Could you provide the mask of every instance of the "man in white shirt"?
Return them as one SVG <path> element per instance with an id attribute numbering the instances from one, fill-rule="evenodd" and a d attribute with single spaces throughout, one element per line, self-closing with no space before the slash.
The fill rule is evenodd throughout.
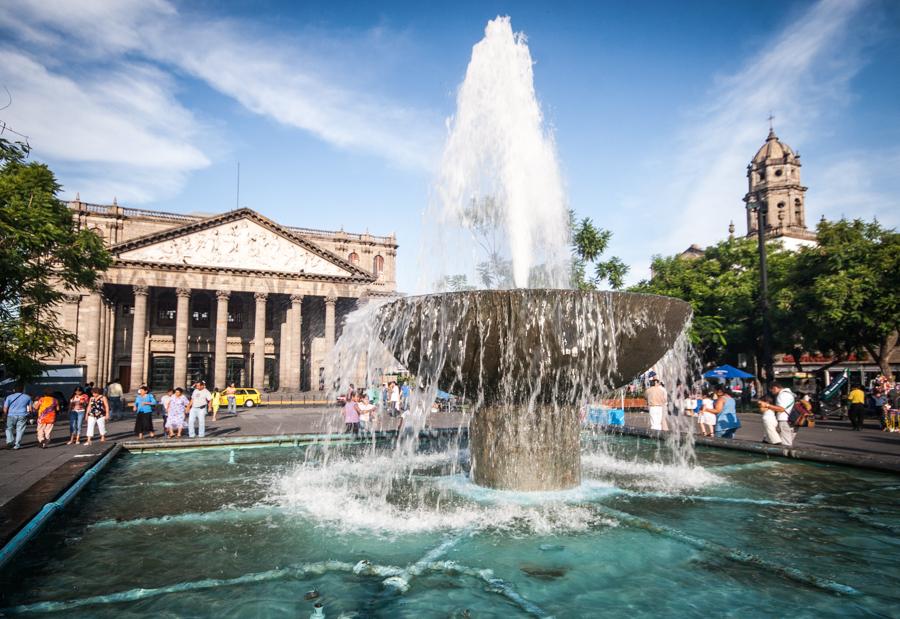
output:
<path id="1" fill-rule="evenodd" d="M 654 378 L 650 380 L 652 385 L 645 390 L 645 397 L 647 402 L 650 421 L 650 429 L 660 431 L 668 431 L 667 416 L 668 395 L 664 388 L 660 385 L 658 380 Z"/>
<path id="2" fill-rule="evenodd" d="M 768 442 L 775 444 L 782 444 L 791 447 L 795 436 L 795 432 L 788 422 L 789 416 L 795 402 L 795 397 L 791 390 L 774 383 L 770 391 L 775 397 L 775 404 L 770 404 L 760 400 L 760 408 L 763 412 L 763 422 Z M 777 430 L 776 436 L 772 421 L 773 413 Z M 781 441 L 771 440 L 777 436 Z"/>
<path id="3" fill-rule="evenodd" d="M 197 420 L 197 435 L 202 439 L 205 435 L 205 417 L 212 397 L 210 392 L 206 388 L 204 381 L 198 381 L 191 396 L 188 425 L 189 437 L 193 438 L 195 434 L 194 424 Z"/>

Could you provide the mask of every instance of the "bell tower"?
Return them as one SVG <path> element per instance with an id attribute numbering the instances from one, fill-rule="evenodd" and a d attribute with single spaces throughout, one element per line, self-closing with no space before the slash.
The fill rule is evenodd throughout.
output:
<path id="1" fill-rule="evenodd" d="M 805 194 L 807 187 L 802 186 L 800 180 L 800 155 L 778 139 L 771 124 L 770 116 L 770 129 L 766 141 L 758 151 L 747 168 L 748 192 L 743 199 L 747 206 L 747 236 L 754 236 L 757 231 L 756 209 L 761 205 L 766 209 L 765 234 L 771 237 L 793 237 L 805 239 L 812 235 L 806 227 L 805 202 Z"/>

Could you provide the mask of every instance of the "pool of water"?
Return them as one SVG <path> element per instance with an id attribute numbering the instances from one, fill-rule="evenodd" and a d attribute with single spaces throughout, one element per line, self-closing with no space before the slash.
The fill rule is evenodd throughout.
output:
<path id="1" fill-rule="evenodd" d="M 466 450 L 425 450 L 403 457 L 387 447 L 353 446 L 180 451 L 122 455 L 3 572 L 0 605 L 4 616 L 127 617 L 308 617 L 315 610 L 305 594 L 316 589 L 326 617 L 595 617 L 600 616 L 677 617 L 890 617 L 900 606 L 895 570 L 900 549 L 900 477 L 719 450 L 699 450 L 696 466 L 668 464 L 656 443 L 629 438 L 608 438 L 588 443 L 583 458 L 584 484 L 570 491 L 535 495 L 485 490 L 466 481 Z"/>

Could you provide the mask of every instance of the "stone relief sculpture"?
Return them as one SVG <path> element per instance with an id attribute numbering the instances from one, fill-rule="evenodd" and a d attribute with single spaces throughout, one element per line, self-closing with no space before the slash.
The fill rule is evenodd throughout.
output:
<path id="1" fill-rule="evenodd" d="M 250 220 L 243 219 L 184 236 L 162 241 L 156 244 L 120 253 L 120 259 L 182 265 L 260 270 L 293 273 L 303 272 L 316 275 L 345 276 L 349 273 L 342 268 L 316 255 Z"/>

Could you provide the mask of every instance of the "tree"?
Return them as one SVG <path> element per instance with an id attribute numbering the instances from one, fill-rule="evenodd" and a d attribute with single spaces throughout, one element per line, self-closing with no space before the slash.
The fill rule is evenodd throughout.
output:
<path id="1" fill-rule="evenodd" d="M 7 374 L 24 381 L 40 374 L 40 358 L 51 356 L 75 344 L 76 336 L 58 325 L 55 310 L 67 291 L 95 288 L 100 273 L 109 267 L 111 258 L 98 235 L 89 230 L 78 230 L 70 210 L 55 196 L 60 188 L 51 170 L 44 164 L 26 161 L 29 151 L 27 146 L 0 138 L 0 365 Z"/>
<path id="2" fill-rule="evenodd" d="M 759 359 L 761 355 L 759 335 L 762 331 L 759 307 L 759 262 L 757 244 L 754 239 L 728 239 L 706 249 L 701 257 L 691 258 L 676 256 L 667 257 L 655 256 L 652 262 L 652 277 L 632 287 L 633 291 L 671 296 L 688 301 L 692 306 L 694 316 L 691 335 L 698 352 L 705 362 L 724 361 L 736 362 L 739 354 L 751 352 Z M 769 243 L 767 249 L 770 290 L 781 290 L 795 258 L 791 252 L 785 251 L 777 243 Z M 787 342 L 794 327 L 788 316 L 775 316 L 771 315 L 775 345 L 783 350 L 793 350 L 793 345 Z"/>
<path id="3" fill-rule="evenodd" d="M 802 249 L 797 255 L 797 263 L 785 287 L 775 300 L 781 313 L 789 313 L 797 317 L 797 333 L 806 349 L 829 352 L 841 358 L 854 354 L 868 353 L 886 375 L 891 375 L 890 359 L 896 348 L 900 326 L 900 295 L 898 289 L 900 266 L 900 235 L 893 229 L 886 229 L 877 222 L 842 219 L 836 222 L 821 221 L 817 228 L 818 246 Z"/>
<path id="4" fill-rule="evenodd" d="M 583 218 L 579 222 L 573 210 L 569 212 L 573 259 L 572 264 L 572 287 L 579 290 L 594 290 L 604 283 L 608 283 L 610 287 L 617 290 L 622 288 L 629 268 L 616 256 L 604 261 L 599 259 L 607 249 L 612 235 L 610 231 L 596 227 L 590 218 Z M 589 268 L 594 272 L 588 277 Z"/>

